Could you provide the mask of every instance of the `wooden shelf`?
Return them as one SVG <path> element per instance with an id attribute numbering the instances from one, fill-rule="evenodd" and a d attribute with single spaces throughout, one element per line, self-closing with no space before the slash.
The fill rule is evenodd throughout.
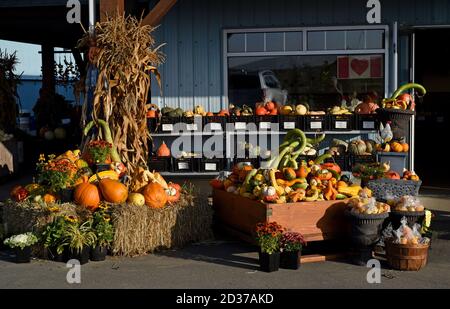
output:
<path id="1" fill-rule="evenodd" d="M 241 130 L 243 131 L 236 130 L 238 131 L 224 131 L 202 132 L 193 132 L 171 133 L 152 133 L 151 136 L 154 137 L 169 137 L 192 136 L 203 136 L 224 135 L 225 133 L 231 135 L 282 135 L 287 134 L 288 131 L 272 131 L 268 130 L 256 131 L 249 131 Z M 369 134 L 373 134 L 377 132 L 376 130 L 367 131 L 363 130 L 353 130 L 351 131 L 334 131 L 312 132 L 305 132 L 305 134 L 310 135 L 326 134 L 327 135 L 350 135 Z"/>
<path id="2" fill-rule="evenodd" d="M 175 177 L 179 176 L 181 177 L 190 176 L 194 177 L 196 176 L 200 177 L 209 176 L 215 176 L 219 175 L 220 172 L 175 172 L 177 173 L 171 172 L 161 172 L 159 173 L 163 176 L 171 177 Z"/>

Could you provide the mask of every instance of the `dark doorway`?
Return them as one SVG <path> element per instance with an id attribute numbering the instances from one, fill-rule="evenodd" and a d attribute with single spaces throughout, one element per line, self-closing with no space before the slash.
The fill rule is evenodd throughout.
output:
<path id="1" fill-rule="evenodd" d="M 424 186 L 428 186 L 450 188 L 450 168 L 448 162 L 448 155 L 446 143 L 450 134 L 450 47 L 450 29 L 428 29 L 426 30 L 417 30 L 415 44 L 415 81 L 423 85 L 427 90 L 427 94 L 422 101 L 419 99 L 416 105 L 417 110 L 415 154 L 415 169 L 418 175 L 422 178 Z"/>

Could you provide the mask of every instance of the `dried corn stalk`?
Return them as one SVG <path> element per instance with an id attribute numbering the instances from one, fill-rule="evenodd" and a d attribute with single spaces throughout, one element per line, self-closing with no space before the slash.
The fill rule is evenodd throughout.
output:
<path id="1" fill-rule="evenodd" d="M 114 143 L 121 157 L 122 161 L 127 167 L 131 176 L 137 167 L 147 165 L 148 151 L 148 140 L 149 136 L 146 119 L 146 105 L 151 81 L 150 74 L 154 73 L 159 83 L 160 77 L 156 67 L 163 62 L 163 56 L 159 50 L 160 46 L 155 47 L 155 43 L 152 32 L 156 29 L 148 25 L 142 26 L 139 20 L 131 16 L 118 15 L 120 16 L 108 17 L 106 21 L 96 24 L 95 31 L 95 39 L 96 49 L 92 60 L 98 69 L 99 73 L 94 96 L 92 116 L 93 120 L 102 119 L 108 122 L 112 132 Z M 80 43 L 93 41 L 86 35 Z"/>

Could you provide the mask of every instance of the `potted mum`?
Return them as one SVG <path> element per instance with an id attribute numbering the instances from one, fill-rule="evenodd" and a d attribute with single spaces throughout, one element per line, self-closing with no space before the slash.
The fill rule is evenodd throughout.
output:
<path id="1" fill-rule="evenodd" d="M 304 239 L 302 234 L 294 232 L 287 232 L 282 235 L 280 242 L 280 246 L 282 251 L 280 261 L 280 267 L 286 269 L 292 269 L 297 270 L 300 266 L 300 259 L 302 247 L 306 245 L 306 241 Z"/>
<path id="2" fill-rule="evenodd" d="M 75 259 L 79 261 L 81 265 L 88 263 L 90 254 L 90 249 L 96 242 L 96 235 L 92 228 L 92 222 L 93 221 L 89 220 L 80 225 L 75 222 L 67 226 L 65 233 L 65 241 L 67 242 L 69 250 L 69 255 L 68 260 Z"/>
<path id="3" fill-rule="evenodd" d="M 68 160 L 56 160 L 54 155 L 50 155 L 48 161 L 45 161 L 45 157 L 41 156 L 37 165 L 38 183 L 46 187 L 51 195 L 56 196 L 63 202 L 70 202 L 72 198 L 74 181 L 77 171 L 76 165 Z"/>
<path id="4" fill-rule="evenodd" d="M 93 230 L 96 236 L 96 240 L 95 243 L 91 249 L 91 255 L 90 257 L 91 261 L 104 261 L 111 243 L 112 243 L 114 235 L 114 230 L 112 225 L 110 222 L 110 217 L 102 211 L 98 211 L 94 213 L 94 221 Z"/>
<path id="5" fill-rule="evenodd" d="M 279 269 L 280 259 L 280 239 L 282 235 L 283 231 L 283 227 L 275 222 L 271 222 L 269 223 L 259 223 L 256 228 L 257 240 L 260 248 L 259 255 L 260 268 L 264 271 L 269 272 L 277 271 Z"/>
<path id="6" fill-rule="evenodd" d="M 48 256 L 51 260 L 59 262 L 65 262 L 67 259 L 67 244 L 65 241 L 65 234 L 66 228 L 68 224 L 66 219 L 60 216 L 59 217 L 55 217 L 53 221 L 45 226 L 41 236 L 42 241 L 48 252 Z"/>
<path id="7" fill-rule="evenodd" d="M 29 232 L 28 233 L 11 236 L 11 237 L 4 240 L 4 244 L 15 250 L 16 258 L 16 263 L 29 263 L 31 259 L 31 246 L 38 242 L 38 239 L 33 233 Z"/>
<path id="8" fill-rule="evenodd" d="M 111 143 L 107 142 L 103 140 L 94 140 L 87 143 L 86 150 L 84 158 L 90 165 L 95 164 L 96 166 L 96 172 L 100 172 L 105 170 L 109 170 L 110 168 L 111 159 L 110 158 L 112 147 Z"/>

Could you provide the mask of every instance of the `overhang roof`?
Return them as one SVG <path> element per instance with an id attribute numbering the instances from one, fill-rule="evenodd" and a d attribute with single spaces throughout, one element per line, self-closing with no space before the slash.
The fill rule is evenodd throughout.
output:
<path id="1" fill-rule="evenodd" d="M 52 46 L 70 48 L 74 47 L 83 34 L 83 30 L 79 24 L 69 24 L 66 19 L 66 15 L 69 10 L 66 6 L 68 0 L 2 0 L 0 3 L 0 39 L 37 44 L 51 44 Z M 148 0 L 127 0 L 125 9 L 127 13 L 139 15 L 144 11 L 148 13 Z M 88 0 L 80 0 L 81 6 L 81 21 L 86 30 L 88 25 Z M 97 8 L 97 18 L 100 12 Z"/>

